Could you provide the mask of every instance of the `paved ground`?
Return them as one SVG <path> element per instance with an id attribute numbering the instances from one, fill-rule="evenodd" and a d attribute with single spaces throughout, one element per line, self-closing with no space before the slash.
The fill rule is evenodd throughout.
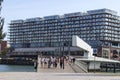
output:
<path id="1" fill-rule="evenodd" d="M 85 73 L 82 69 L 78 68 L 75 64 L 68 62 L 70 63 L 66 63 L 65 61 L 64 66 L 65 64 L 64 69 L 61 69 L 59 63 L 58 64 L 57 68 L 53 68 L 53 66 L 50 67 L 52 68 L 48 68 L 48 67 L 47 63 L 45 67 L 41 67 L 41 66 L 40 62 L 38 62 L 39 64 L 37 70 L 37 72 L 44 73 Z M 39 61 L 41 60 L 37 60 Z"/>
<path id="2" fill-rule="evenodd" d="M 52 68 L 47 68 L 47 65 L 45 68 L 41 68 L 41 66 L 39 64 L 37 72 L 44 73 L 76 73 L 74 71 L 68 63 L 66 63 L 64 69 L 61 69 L 59 66 L 59 64 L 57 68 L 50 67 Z"/>
<path id="3" fill-rule="evenodd" d="M 57 68 L 53 68 L 51 65 L 51 69 L 50 67 L 49 69 L 47 64 L 44 68 L 42 67 L 41 66 L 41 58 L 42 57 L 38 56 L 38 62 L 39 64 L 38 65 L 37 72 L 44 73 L 85 73 L 82 69 L 78 68 L 79 67 L 74 64 L 69 62 L 66 62 L 65 60 L 64 65 L 65 65 L 64 69 L 61 69 L 59 63 L 58 64 Z"/>
<path id="4" fill-rule="evenodd" d="M 120 80 L 120 74 L 101 74 L 87 73 L 78 73 L 80 74 L 76 73 L 45 73 L 31 72 L 4 72 L 0 73 L 0 80 Z"/>
<path id="5" fill-rule="evenodd" d="M 47 69 L 49 68 L 41 68 L 39 64 L 38 68 L 38 72 L 1 72 L 0 75 L 0 80 L 120 80 L 120 72 L 119 74 L 117 73 L 75 73 L 73 69 L 68 65 L 70 64 L 66 64 L 65 67 L 65 69 L 60 69 L 59 67 L 55 69 L 56 68 Z"/>
<path id="6" fill-rule="evenodd" d="M 38 61 L 39 65 L 38 66 L 37 72 L 44 73 L 75 73 L 75 72 L 68 63 L 65 62 L 64 65 L 65 63 L 64 69 L 61 69 L 59 63 L 58 64 L 57 68 L 53 68 L 51 65 L 51 68 L 48 68 L 47 64 L 44 68 L 42 67 L 41 66 L 40 61 L 41 63 L 40 59 L 41 60 L 39 56 Z"/>
<path id="7" fill-rule="evenodd" d="M 0 75 L 0 80 L 120 80 L 120 74 L 114 73 L 109 74 L 111 73 L 105 73 L 99 74 L 101 73 L 97 74 L 99 73 L 75 73 L 74 71 L 69 64 L 66 64 L 65 67 L 65 69 L 60 69 L 59 67 L 55 69 L 56 68 L 47 69 L 49 68 L 41 68 L 39 64 L 38 71 L 39 72 L 1 72 Z"/>

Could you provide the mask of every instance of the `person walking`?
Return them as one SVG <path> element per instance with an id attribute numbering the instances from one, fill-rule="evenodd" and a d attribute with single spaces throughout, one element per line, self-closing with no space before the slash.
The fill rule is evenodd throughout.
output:
<path id="1" fill-rule="evenodd" d="M 48 67 L 47 66 L 48 59 L 49 58 L 45 57 L 44 62 L 44 68 Z"/>
<path id="2" fill-rule="evenodd" d="M 55 68 L 57 68 L 58 60 L 56 57 L 55 62 Z"/>
<path id="3" fill-rule="evenodd" d="M 45 57 L 44 59 L 44 56 L 41 60 L 41 67 L 44 68 Z"/>
<path id="4" fill-rule="evenodd" d="M 51 66 L 51 62 L 52 64 L 51 59 L 52 58 L 48 58 L 48 68 L 52 67 Z"/>
<path id="5" fill-rule="evenodd" d="M 59 63 L 60 61 L 60 68 L 64 69 L 64 57 L 61 57 Z"/>
<path id="6" fill-rule="evenodd" d="M 36 59 L 34 62 L 34 68 L 36 71 L 37 72 L 38 63 Z"/>
<path id="7" fill-rule="evenodd" d="M 73 64 L 75 64 L 76 59 L 74 57 L 73 60 Z"/>

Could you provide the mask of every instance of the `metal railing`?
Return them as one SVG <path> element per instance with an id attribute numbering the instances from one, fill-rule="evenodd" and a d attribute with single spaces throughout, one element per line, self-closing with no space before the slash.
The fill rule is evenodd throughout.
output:
<path id="1" fill-rule="evenodd" d="M 75 64 L 84 71 L 87 72 L 88 72 L 88 67 L 87 63 L 80 61 L 76 60 Z"/>

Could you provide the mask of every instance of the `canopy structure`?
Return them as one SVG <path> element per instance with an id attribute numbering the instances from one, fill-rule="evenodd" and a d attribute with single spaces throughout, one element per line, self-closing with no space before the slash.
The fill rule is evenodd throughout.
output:
<path id="1" fill-rule="evenodd" d="M 73 35 L 72 38 L 72 46 L 77 47 L 79 47 L 80 50 L 84 50 L 85 52 L 84 53 L 84 57 L 92 57 L 93 55 L 93 50 L 90 45 L 89 45 L 84 41 L 82 39 L 75 35 Z"/>
<path id="2" fill-rule="evenodd" d="M 88 44 L 80 38 L 78 36 L 74 35 L 73 37 L 72 35 L 72 46 L 77 47 L 81 50 L 84 50 L 85 52 L 83 58 L 76 59 L 79 60 L 89 62 L 93 62 L 95 58 L 95 61 L 99 62 L 103 62 L 116 63 L 120 63 L 120 61 L 116 60 L 109 59 L 97 57 L 93 56 L 93 50 L 89 44 Z"/>

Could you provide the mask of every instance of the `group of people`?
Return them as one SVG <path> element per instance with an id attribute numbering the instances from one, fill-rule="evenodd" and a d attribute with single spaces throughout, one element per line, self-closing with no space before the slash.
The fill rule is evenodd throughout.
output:
<path id="1" fill-rule="evenodd" d="M 40 61 L 41 63 L 41 67 L 44 68 L 54 68 L 61 67 L 59 68 L 64 69 L 65 60 L 66 62 L 68 60 L 67 57 L 63 56 L 65 57 L 55 57 L 51 56 L 49 57 L 42 57 Z"/>
<path id="2" fill-rule="evenodd" d="M 67 63 L 69 62 L 74 64 L 76 60 L 75 59 L 74 57 L 70 57 L 66 56 L 58 57 L 48 56 L 50 57 L 41 57 L 40 61 L 35 60 L 34 63 L 34 67 L 37 72 L 38 63 L 40 62 L 41 68 L 59 68 L 64 69 L 65 68 L 65 64 L 69 64 Z"/>

